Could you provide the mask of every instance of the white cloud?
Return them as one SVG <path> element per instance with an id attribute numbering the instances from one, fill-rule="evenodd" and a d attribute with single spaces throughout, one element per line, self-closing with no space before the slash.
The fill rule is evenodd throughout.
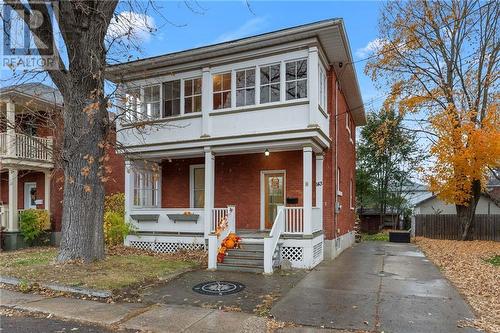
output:
<path id="1" fill-rule="evenodd" d="M 128 38 L 135 39 L 141 42 L 148 42 L 151 38 L 152 33 L 156 32 L 156 26 L 154 18 L 148 15 L 129 11 L 125 11 L 118 14 L 113 17 L 108 28 L 108 36 L 113 39 L 124 38 Z"/>
<path id="2" fill-rule="evenodd" d="M 365 47 L 357 49 L 355 53 L 356 57 L 359 58 L 365 58 L 369 56 L 373 53 L 381 49 L 385 42 L 384 40 L 377 38 L 375 40 L 369 41 Z"/>
<path id="3" fill-rule="evenodd" d="M 222 34 L 215 39 L 215 43 L 219 43 L 237 39 L 245 37 L 261 32 L 266 23 L 266 18 L 262 17 L 257 17 L 251 19 L 247 21 L 242 25 L 236 29 Z"/>

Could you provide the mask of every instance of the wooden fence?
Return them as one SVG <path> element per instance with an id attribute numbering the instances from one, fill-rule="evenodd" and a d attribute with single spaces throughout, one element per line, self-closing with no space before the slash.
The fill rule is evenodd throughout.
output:
<path id="1" fill-rule="evenodd" d="M 415 236 L 420 236 L 438 239 L 460 239 L 461 235 L 460 226 L 456 215 L 440 214 L 431 214 L 427 215 L 415 215 Z M 473 239 L 478 240 L 489 240 L 500 241 L 500 215 L 476 215 L 475 217 Z"/>

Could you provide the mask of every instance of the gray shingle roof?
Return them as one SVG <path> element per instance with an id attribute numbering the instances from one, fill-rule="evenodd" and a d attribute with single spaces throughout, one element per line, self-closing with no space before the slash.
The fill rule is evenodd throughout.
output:
<path id="1" fill-rule="evenodd" d="M 23 84 L 13 85 L 1 88 L 0 89 L 0 97 L 7 96 L 11 94 L 19 94 L 36 98 L 43 101 L 47 103 L 54 104 L 63 105 L 63 98 L 58 89 L 49 86 L 41 83 L 25 83 Z"/>

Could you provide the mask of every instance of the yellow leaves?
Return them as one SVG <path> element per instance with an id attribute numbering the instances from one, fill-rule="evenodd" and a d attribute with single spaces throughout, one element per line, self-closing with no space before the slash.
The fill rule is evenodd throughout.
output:
<path id="1" fill-rule="evenodd" d="M 474 120 L 477 115 L 476 111 L 460 112 L 450 106 L 446 111 L 437 114 L 431 119 L 431 123 L 440 139 L 431 147 L 431 152 L 436 159 L 436 163 L 430 168 L 431 174 L 427 177 L 431 191 L 436 192 L 441 199 L 449 203 L 467 205 L 471 195 L 472 182 L 479 180 L 484 188 L 485 182 L 485 177 L 488 167 L 494 168 L 500 166 L 500 124 L 498 114 L 494 112 L 488 112 L 479 126 Z"/>
<path id="2" fill-rule="evenodd" d="M 86 166 L 87 167 L 83 167 L 81 170 L 81 175 L 85 177 L 89 177 L 88 176 L 90 173 L 90 168 Z"/>
<path id="3" fill-rule="evenodd" d="M 85 193 L 89 193 L 92 192 L 92 187 L 90 185 L 86 184 L 85 184 L 83 188 Z"/>

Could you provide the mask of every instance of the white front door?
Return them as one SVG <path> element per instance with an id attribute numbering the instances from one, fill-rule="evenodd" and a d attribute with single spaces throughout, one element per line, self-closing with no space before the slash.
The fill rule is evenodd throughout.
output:
<path id="1" fill-rule="evenodd" d="M 36 183 L 25 183 L 24 188 L 24 209 L 36 209 L 36 202 L 35 204 L 36 198 L 36 193 L 37 189 L 36 187 Z"/>

